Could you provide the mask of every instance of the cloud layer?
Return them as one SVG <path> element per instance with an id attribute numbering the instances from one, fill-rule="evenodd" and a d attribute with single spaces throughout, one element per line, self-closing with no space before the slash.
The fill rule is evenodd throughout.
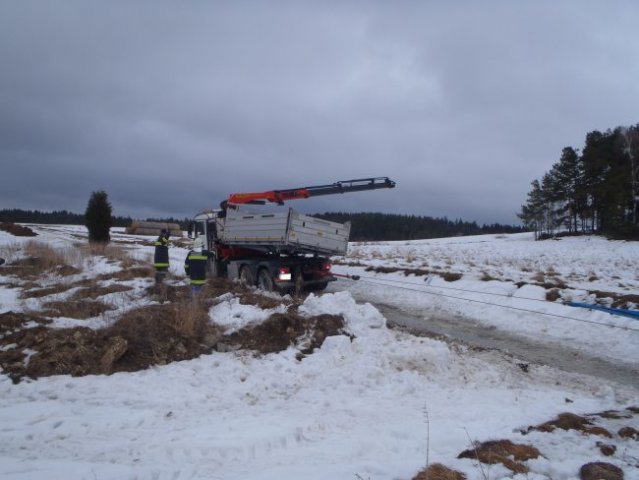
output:
<path id="1" fill-rule="evenodd" d="M 388 175 L 398 183 L 397 189 L 310 200 L 294 206 L 306 211 L 378 211 L 416 214 L 512 224 L 533 180 L 550 168 L 566 145 L 581 147 L 587 131 L 637 123 L 639 107 L 639 5 L 629 0 L 607 4 L 591 1 L 515 3 L 503 1 L 461 2 L 134 2 L 3 2 L 0 6 L 0 152 L 2 167 L 1 208 L 64 209 L 82 212 L 92 190 L 106 189 L 117 215 L 186 217 L 203 208 L 214 207 L 230 193 L 323 184 L 353 178 Z"/>

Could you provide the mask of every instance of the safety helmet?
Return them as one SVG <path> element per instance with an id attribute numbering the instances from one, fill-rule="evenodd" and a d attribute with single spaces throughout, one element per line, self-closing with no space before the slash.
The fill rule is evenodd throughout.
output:
<path id="1" fill-rule="evenodd" d="M 202 237 L 200 236 L 199 236 L 195 238 L 193 242 L 193 250 L 203 250 L 204 248 L 204 241 Z"/>

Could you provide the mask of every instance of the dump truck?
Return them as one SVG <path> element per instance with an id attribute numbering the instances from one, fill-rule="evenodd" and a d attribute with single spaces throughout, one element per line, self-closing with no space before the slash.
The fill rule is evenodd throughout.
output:
<path id="1" fill-rule="evenodd" d="M 330 256 L 346 255 L 350 232 L 350 222 L 342 224 L 302 214 L 290 208 L 273 212 L 259 212 L 250 206 L 271 203 L 282 206 L 287 201 L 318 196 L 395 187 L 395 182 L 386 177 L 376 177 L 335 182 L 331 184 L 282 190 L 232 194 L 220 204 L 220 208 L 206 210 L 194 216 L 189 231 L 189 237 L 201 236 L 210 253 L 209 274 L 214 277 L 222 277 L 239 280 L 246 285 L 255 286 L 263 290 L 297 294 L 303 291 L 317 291 L 325 289 L 328 283 L 337 279 L 337 275 L 331 272 Z"/>

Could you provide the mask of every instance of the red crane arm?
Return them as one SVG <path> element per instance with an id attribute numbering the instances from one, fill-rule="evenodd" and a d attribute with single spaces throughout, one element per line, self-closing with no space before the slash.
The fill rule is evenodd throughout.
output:
<path id="1" fill-rule="evenodd" d="M 296 189 L 282 191 L 272 191 L 249 193 L 239 193 L 231 194 L 228 199 L 228 202 L 234 204 L 261 203 L 269 202 L 281 204 L 285 201 L 289 200 L 307 198 L 311 196 L 308 190 L 304 188 Z"/>
<path id="2" fill-rule="evenodd" d="M 386 177 L 370 178 L 340 181 L 327 185 L 314 186 L 291 189 L 249 193 L 239 193 L 231 194 L 227 200 L 229 204 L 263 204 L 267 202 L 282 204 L 286 201 L 291 200 L 308 198 L 314 196 L 334 194 L 358 191 L 372 190 L 382 188 L 395 188 L 395 182 Z"/>

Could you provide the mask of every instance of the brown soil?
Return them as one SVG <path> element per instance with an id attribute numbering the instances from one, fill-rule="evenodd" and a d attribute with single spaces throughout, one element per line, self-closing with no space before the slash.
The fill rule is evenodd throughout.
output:
<path id="1" fill-rule="evenodd" d="M 364 270 L 368 272 L 385 273 L 390 273 L 401 272 L 406 276 L 412 275 L 417 276 L 427 276 L 432 274 L 441 276 L 445 281 L 452 282 L 456 281 L 462 278 L 463 275 L 459 273 L 444 271 L 438 271 L 423 269 L 416 269 L 393 267 L 373 266 L 369 266 Z"/>
<path id="2" fill-rule="evenodd" d="M 615 410 L 609 410 L 601 412 L 591 415 L 597 416 L 608 419 L 627 419 L 633 417 L 632 412 L 622 412 Z"/>
<path id="3" fill-rule="evenodd" d="M 431 465 L 426 469 L 418 473 L 412 480 L 465 480 L 466 476 L 462 473 L 451 469 L 441 464 L 437 463 Z"/>
<path id="4" fill-rule="evenodd" d="M 320 348 L 326 337 L 345 333 L 343 316 L 330 315 L 326 314 L 308 318 L 301 317 L 300 315 L 288 313 L 284 314 L 277 313 L 268 318 L 265 322 L 253 327 L 244 328 L 232 334 L 222 337 L 222 342 L 245 349 L 257 351 L 264 354 L 285 350 L 290 346 L 297 345 L 303 355 L 311 354 L 315 348 Z"/>
<path id="5" fill-rule="evenodd" d="M 636 429 L 632 427 L 623 427 L 618 431 L 618 435 L 623 438 L 628 439 L 630 439 L 639 440 L 639 431 Z"/>
<path id="6" fill-rule="evenodd" d="M 561 298 L 561 294 L 559 290 L 560 289 L 554 288 L 551 289 L 546 291 L 545 299 L 548 301 L 553 302 Z"/>
<path id="7" fill-rule="evenodd" d="M 99 297 L 113 293 L 116 293 L 133 290 L 133 287 L 115 284 L 111 284 L 107 286 L 99 286 L 94 283 L 75 292 L 70 298 L 71 301 L 76 301 L 88 298 L 95 299 Z"/>
<path id="8" fill-rule="evenodd" d="M 113 309 L 113 307 L 100 301 L 82 300 L 67 300 L 63 301 L 57 301 L 47 302 L 42 305 L 45 309 L 45 315 L 52 317 L 65 317 L 77 319 L 86 319 L 99 316 L 105 312 Z"/>
<path id="9" fill-rule="evenodd" d="M 96 279 L 99 280 L 112 280 L 125 281 L 132 280 L 138 278 L 149 278 L 153 277 L 154 273 L 154 269 L 150 266 L 135 266 L 128 268 L 124 268 L 121 270 L 116 272 L 104 274 L 99 275 Z"/>
<path id="10" fill-rule="evenodd" d="M 0 223 L 0 229 L 9 233 L 15 236 L 32 237 L 37 236 L 37 233 L 36 233 L 28 227 L 23 226 L 10 223 Z"/>
<path id="11" fill-rule="evenodd" d="M 544 423 L 540 425 L 528 428 L 528 432 L 534 430 L 545 432 L 551 432 L 558 428 L 565 430 L 575 430 L 585 432 L 588 427 L 593 423 L 585 417 L 570 413 L 560 413 L 556 419 Z"/>
<path id="12" fill-rule="evenodd" d="M 608 292 L 595 290 L 588 293 L 594 294 L 597 299 L 607 298 L 611 298 L 612 302 L 611 306 L 615 308 L 634 308 L 635 305 L 639 305 L 639 295 L 633 294 L 628 294 L 626 295 L 613 292 Z"/>
<path id="13" fill-rule="evenodd" d="M 555 419 L 536 426 L 532 426 L 522 433 L 527 433 L 534 430 L 545 432 L 552 432 L 557 428 L 565 430 L 574 430 L 579 431 L 586 435 L 592 435 L 603 436 L 609 438 L 613 436 L 608 430 L 600 426 L 593 426 L 593 417 L 598 416 L 604 418 L 629 418 L 616 414 L 612 411 L 599 412 L 601 413 L 590 414 L 587 416 L 581 416 L 570 413 L 562 413 Z"/>
<path id="14" fill-rule="evenodd" d="M 596 445 L 604 456 L 611 456 L 615 454 L 616 450 L 616 446 L 614 445 L 609 444 L 605 444 L 602 442 L 596 442 Z"/>
<path id="15" fill-rule="evenodd" d="M 23 327 L 29 322 L 33 322 L 44 325 L 45 324 L 50 323 L 50 320 L 36 313 L 16 313 L 9 311 L 10 312 L 0 313 L 0 334 L 4 335 L 7 333 Z"/>
<path id="16" fill-rule="evenodd" d="M 483 463 L 490 464 L 501 463 L 507 468 L 516 473 L 526 473 L 529 469 L 521 462 L 540 457 L 540 451 L 532 446 L 521 444 L 516 444 L 508 440 L 500 440 L 498 441 L 489 441 L 481 443 L 477 443 L 474 447 L 459 454 L 457 458 L 467 458 L 476 459 Z"/>
<path id="17" fill-rule="evenodd" d="M 19 297 L 23 299 L 28 298 L 43 298 L 41 297 L 62 293 L 74 287 L 70 284 L 59 284 L 51 287 L 49 287 L 32 289 L 23 291 L 23 292 Z"/>
<path id="18" fill-rule="evenodd" d="M 0 354 L 0 366 L 16 383 L 25 376 L 32 378 L 61 374 L 77 376 L 139 370 L 176 361 L 191 359 L 218 349 L 227 351 L 230 346 L 266 353 L 281 351 L 293 345 L 300 349 L 300 356 L 311 354 L 314 348 L 321 346 L 326 336 L 344 333 L 344 318 L 331 315 L 304 318 L 293 312 L 274 315 L 261 325 L 246 328 L 231 335 L 224 336 L 215 325 L 209 324 L 208 311 L 212 302 L 191 300 L 188 286 L 154 285 L 147 289 L 147 294 L 161 304 L 142 307 L 126 312 L 109 328 L 98 331 L 83 327 L 68 329 L 51 329 L 44 326 L 51 321 L 43 315 L 6 313 L 0 315 L 0 326 L 4 335 L 0 340 L 0 345 L 8 348 Z M 45 303 L 46 315 L 86 318 L 98 315 L 111 308 L 98 300 L 89 300 L 114 291 L 123 291 L 122 286 L 100 287 L 90 281 L 76 282 L 85 286 L 71 300 Z M 259 304 L 265 308 L 271 308 L 282 303 L 275 299 L 260 296 L 240 285 L 224 280 L 215 280 L 205 287 L 201 299 L 210 299 L 231 291 L 245 303 Z M 33 328 L 23 328 L 31 320 L 43 325 Z"/>
<path id="19" fill-rule="evenodd" d="M 624 473 L 619 467 L 605 462 L 595 462 L 586 464 L 581 467 L 579 475 L 581 480 L 624 480 Z"/>
<path id="20" fill-rule="evenodd" d="M 49 260 L 37 257 L 29 257 L 27 258 L 19 259 L 3 266 L 3 274 L 12 275 L 28 279 L 39 278 L 45 272 L 53 273 L 62 276 L 69 276 L 81 273 L 80 269 L 67 265 L 58 265 L 51 268 L 50 262 Z"/>

